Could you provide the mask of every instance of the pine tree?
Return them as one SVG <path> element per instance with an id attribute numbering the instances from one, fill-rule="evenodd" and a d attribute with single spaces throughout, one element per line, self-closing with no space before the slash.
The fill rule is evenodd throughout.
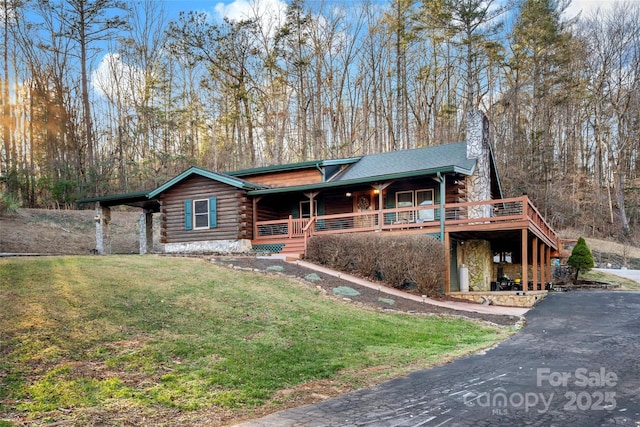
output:
<path id="1" fill-rule="evenodd" d="M 576 269 L 576 282 L 579 273 L 585 273 L 594 267 L 594 262 L 592 254 L 585 241 L 583 237 L 580 237 L 576 245 L 573 249 L 571 255 L 567 261 L 568 265 Z"/>

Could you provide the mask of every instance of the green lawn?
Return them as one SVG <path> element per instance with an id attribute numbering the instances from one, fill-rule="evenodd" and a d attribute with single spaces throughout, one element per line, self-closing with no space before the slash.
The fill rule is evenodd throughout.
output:
<path id="1" fill-rule="evenodd" d="M 346 390 L 369 384 L 493 345 L 514 331 L 510 328 L 496 328 L 458 319 L 377 312 L 330 299 L 312 287 L 276 276 L 232 270 L 195 259 L 143 256 L 114 256 L 110 257 L 61 257 L 0 260 L 0 421 L 0 426 L 19 424 L 26 421 L 37 424 L 69 420 L 77 424 L 103 422 L 111 425 L 138 424 L 189 424 L 194 420 L 209 419 L 209 424 L 224 423 L 236 418 L 289 406 L 301 399 L 298 391 L 310 384 L 330 384 L 333 389 Z"/>

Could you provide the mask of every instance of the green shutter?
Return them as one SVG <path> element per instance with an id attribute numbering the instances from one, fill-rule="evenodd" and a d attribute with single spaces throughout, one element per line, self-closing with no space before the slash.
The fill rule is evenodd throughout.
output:
<path id="1" fill-rule="evenodd" d="M 217 201 L 216 197 L 210 197 L 209 200 L 209 228 L 215 228 L 217 225 L 217 207 L 216 203 Z"/>
<path id="2" fill-rule="evenodd" d="M 192 201 L 190 200 L 185 200 L 184 203 L 185 226 L 185 230 L 192 230 L 192 219 L 193 221 L 192 212 Z"/>

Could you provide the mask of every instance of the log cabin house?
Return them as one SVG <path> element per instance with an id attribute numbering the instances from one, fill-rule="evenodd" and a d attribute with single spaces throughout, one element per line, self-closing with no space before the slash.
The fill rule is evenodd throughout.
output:
<path id="1" fill-rule="evenodd" d="M 445 289 L 447 293 L 460 290 L 460 266 L 466 266 L 471 291 L 493 291 L 502 277 L 509 275 L 529 284 L 529 290 L 540 290 L 551 278 L 551 253 L 558 250 L 558 236 L 526 196 L 504 199 L 488 137 L 488 120 L 480 113 L 469 114 L 466 142 L 340 159 L 313 161 L 220 173 L 193 167 L 152 191 L 87 199 L 79 203 L 97 203 L 96 230 L 98 253 L 109 254 L 109 208 L 118 205 L 135 206 L 144 209 L 140 219 L 140 253 L 149 253 L 152 242 L 152 215 L 160 212 L 161 242 L 165 253 L 246 253 L 254 251 L 284 254 L 293 257 L 303 256 L 309 238 L 323 234 L 365 232 L 398 233 L 418 233 L 438 239 L 445 244 L 444 262 L 447 270 Z"/>

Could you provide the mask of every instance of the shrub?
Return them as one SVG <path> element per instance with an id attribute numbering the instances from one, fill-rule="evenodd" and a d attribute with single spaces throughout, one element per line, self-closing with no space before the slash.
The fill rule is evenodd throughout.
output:
<path id="1" fill-rule="evenodd" d="M 17 213 L 21 205 L 21 204 L 17 197 L 10 193 L 5 193 L 0 195 L 0 215 L 12 215 Z"/>
<path id="2" fill-rule="evenodd" d="M 349 265 L 353 263 L 349 255 L 349 248 L 345 247 L 342 236 L 338 235 L 327 235 L 320 238 L 311 238 L 307 247 L 307 257 L 331 268 L 337 269 L 342 271 L 349 270 Z"/>
<path id="3" fill-rule="evenodd" d="M 412 236 L 413 241 L 412 245 L 417 254 L 422 256 L 413 256 L 407 257 L 407 279 L 410 283 L 414 283 L 419 291 L 423 294 L 431 296 L 436 295 L 442 292 L 445 277 L 444 260 L 444 245 L 436 239 L 420 236 Z"/>
<path id="4" fill-rule="evenodd" d="M 389 236 L 378 233 L 360 233 L 354 234 L 315 236 L 310 239 L 307 251 L 307 259 L 341 271 L 351 271 L 364 277 L 376 280 L 381 280 L 397 289 L 413 284 L 423 294 L 432 296 L 441 292 L 444 280 L 443 245 L 438 241 L 428 236 L 421 235 L 405 236 Z"/>
<path id="5" fill-rule="evenodd" d="M 567 264 L 572 267 L 576 270 L 575 280 L 577 281 L 579 274 L 588 272 L 592 268 L 594 267 L 594 262 L 592 254 L 585 241 L 583 237 L 580 237 L 576 245 L 573 249 L 571 255 L 567 260 Z"/>

